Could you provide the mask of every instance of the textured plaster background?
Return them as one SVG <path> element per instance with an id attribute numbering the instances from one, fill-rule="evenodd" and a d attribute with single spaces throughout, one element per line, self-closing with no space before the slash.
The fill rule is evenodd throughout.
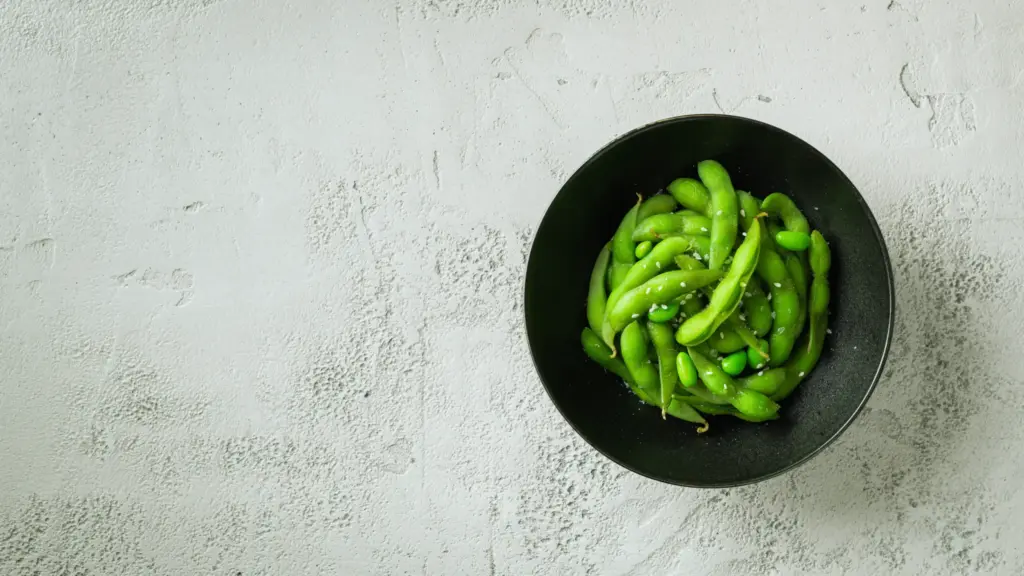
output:
<path id="1" fill-rule="evenodd" d="M 0 575 L 615 574 L 1021 574 L 1024 570 L 1022 294 L 1024 9 L 1008 1 L 598 0 L 292 0 L 2 0 L 0 15 Z M 590 450 L 554 411 L 532 370 L 521 324 L 521 279 L 533 229 L 566 175 L 613 136 L 660 117 L 711 110 L 755 117 L 794 131 L 833 158 L 860 187 L 880 220 L 896 267 L 898 334 L 884 379 L 865 413 L 835 446 L 795 472 L 754 487 L 717 491 L 670 489 L 620 469 Z"/>

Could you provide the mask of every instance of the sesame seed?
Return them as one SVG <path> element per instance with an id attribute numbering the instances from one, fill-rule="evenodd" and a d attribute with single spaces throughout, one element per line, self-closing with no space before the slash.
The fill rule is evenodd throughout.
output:
<path id="1" fill-rule="evenodd" d="M 776 315 L 775 311 L 772 311 L 771 316 L 774 320 L 776 316 Z"/>
<path id="2" fill-rule="evenodd" d="M 772 295 L 770 292 L 767 296 L 767 300 L 770 301 L 772 300 Z"/>
<path id="3" fill-rule="evenodd" d="M 661 309 L 666 310 L 664 309 L 668 309 L 668 306 L 664 304 L 662 304 L 661 307 Z"/>
<path id="4" fill-rule="evenodd" d="M 648 287 L 645 291 L 645 294 L 649 294 L 651 290 L 652 289 Z"/>
<path id="5" fill-rule="evenodd" d="M 740 215 L 744 217 L 746 216 L 745 211 L 746 210 L 741 209 L 740 211 Z"/>
<path id="6" fill-rule="evenodd" d="M 686 282 L 682 282 L 680 283 L 680 287 L 681 287 L 685 288 L 686 286 Z"/>
<path id="7" fill-rule="evenodd" d="M 656 266 L 659 270 L 661 268 L 661 264 L 660 261 L 656 261 Z"/>
<path id="8" fill-rule="evenodd" d="M 712 371 L 708 371 L 704 374 L 708 376 L 714 375 Z"/>
<path id="9" fill-rule="evenodd" d="M 785 332 L 785 327 L 783 326 L 784 327 L 779 327 L 778 332 L 778 334 L 781 334 Z"/>
<path id="10" fill-rule="evenodd" d="M 705 227 L 701 227 L 701 231 L 706 232 L 709 230 Z"/>
<path id="11" fill-rule="evenodd" d="M 757 373 L 758 376 L 763 376 L 764 372 L 763 370 Z"/>
<path id="12" fill-rule="evenodd" d="M 634 319 L 639 318 L 640 315 L 638 314 L 633 314 L 632 317 Z"/>
<path id="13" fill-rule="evenodd" d="M 717 215 L 722 215 L 722 210 L 718 210 L 716 214 Z"/>
<path id="14" fill-rule="evenodd" d="M 719 332 L 720 339 L 724 339 L 724 334 L 723 332 Z"/>
<path id="15" fill-rule="evenodd" d="M 830 329 L 826 329 L 826 333 L 828 334 L 832 334 L 832 330 Z"/>
<path id="16" fill-rule="evenodd" d="M 857 346 L 854 346 L 853 349 L 856 350 L 857 350 Z"/>
<path id="17" fill-rule="evenodd" d="M 742 321 L 746 321 L 746 319 L 745 315 L 741 314 L 740 313 L 739 318 Z"/>
<path id="18" fill-rule="evenodd" d="M 777 283 L 778 282 L 774 283 L 774 285 L 776 288 L 780 288 L 782 287 L 781 283 Z"/>
<path id="19" fill-rule="evenodd" d="M 814 209 L 816 211 L 820 210 L 819 209 L 819 208 L 815 206 Z"/>
<path id="20" fill-rule="evenodd" d="M 686 297 L 686 300 L 689 300 L 693 298 L 693 294 L 692 293 L 688 293 Z"/>
<path id="21" fill-rule="evenodd" d="M 699 253 L 694 253 L 694 258 L 699 261 L 702 259 Z"/>
<path id="22" fill-rule="evenodd" d="M 802 371 L 799 373 L 799 377 L 804 377 L 806 373 Z"/>
<path id="23" fill-rule="evenodd" d="M 663 290 L 663 286 L 659 286 L 658 289 L 659 292 Z"/>

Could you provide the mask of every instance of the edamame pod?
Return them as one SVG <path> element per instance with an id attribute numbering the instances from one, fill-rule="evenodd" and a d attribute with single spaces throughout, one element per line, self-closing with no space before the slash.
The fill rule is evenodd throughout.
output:
<path id="1" fill-rule="evenodd" d="M 810 234 L 810 228 L 806 219 L 802 213 L 792 200 L 786 195 L 782 193 L 772 193 L 765 198 L 761 204 L 761 210 L 769 214 L 780 218 L 788 231 L 806 234 Z"/>
<path id="2" fill-rule="evenodd" d="M 625 277 L 635 260 L 635 245 L 631 237 L 637 222 L 637 215 L 640 205 L 638 201 L 627 213 L 621 222 L 614 235 L 611 243 L 612 257 L 612 262 L 610 274 L 611 289 L 614 290 Z"/>
<path id="3" fill-rule="evenodd" d="M 788 396 L 811 371 L 816 365 L 822 352 L 828 324 L 828 308 L 830 297 L 829 283 L 827 278 L 831 261 L 830 250 L 825 240 L 817 230 L 811 234 L 810 261 L 813 278 L 809 295 L 809 326 L 804 339 L 794 355 L 786 365 L 786 379 L 782 386 L 772 395 L 773 400 L 780 401 Z"/>
<path id="4" fill-rule="evenodd" d="M 689 178 L 678 178 L 670 183 L 666 188 L 669 193 L 682 206 L 705 216 L 710 216 L 710 196 L 708 191 L 702 183 L 696 180 Z"/>
<path id="5" fill-rule="evenodd" d="M 679 205 L 672 196 L 665 194 L 659 194 L 650 197 L 640 205 L 637 214 L 637 224 L 654 215 L 673 212 Z"/>
<path id="6" fill-rule="evenodd" d="M 620 338 L 621 355 L 622 359 L 637 385 L 651 398 L 658 398 L 660 394 L 659 379 L 658 371 L 648 358 L 648 345 L 645 330 L 639 322 L 631 322 L 623 331 Z"/>
<path id="7" fill-rule="evenodd" d="M 697 168 L 699 176 L 709 191 L 711 202 L 710 258 L 709 268 L 713 270 L 722 268 L 733 249 L 736 239 L 738 227 L 738 201 L 728 173 L 721 164 L 713 160 L 706 160 L 699 163 Z"/>
<path id="8" fill-rule="evenodd" d="M 761 226 L 754 226 L 734 254 L 732 265 L 712 293 L 708 306 L 701 312 L 687 319 L 681 324 L 676 333 L 677 342 L 685 346 L 691 346 L 706 341 L 736 309 L 753 273 L 757 267 L 761 248 Z"/>
<path id="9" fill-rule="evenodd" d="M 747 326 L 759 337 L 768 334 L 772 326 L 771 305 L 761 286 L 760 278 L 752 277 L 745 290 L 742 308 L 745 314 Z"/>
<path id="10" fill-rule="evenodd" d="M 760 201 L 749 193 L 744 191 L 736 191 L 740 213 L 740 223 L 741 229 L 745 232 L 749 231 L 750 226 L 755 222 L 755 218 L 760 212 Z"/>
<path id="11" fill-rule="evenodd" d="M 634 230 L 632 238 L 635 242 L 650 241 L 656 241 L 670 237 L 683 235 L 708 236 L 710 232 L 711 220 L 704 216 L 689 210 L 684 210 L 678 212 L 657 214 L 640 221 Z"/>
<path id="12" fill-rule="evenodd" d="M 800 307 L 798 295 L 783 260 L 768 242 L 763 242 L 756 271 L 769 287 L 769 291 L 772 297 L 773 329 L 769 336 L 770 354 L 770 365 L 775 366 L 782 365 L 788 359 L 797 336 L 797 323 L 799 319 Z M 751 230 L 765 229 L 763 224 Z"/>
<path id="13" fill-rule="evenodd" d="M 611 349 L 607 346 L 604 343 L 596 333 L 588 327 L 584 329 L 581 335 L 581 344 L 587 356 L 609 371 L 614 373 L 628 383 L 633 383 L 632 377 L 625 365 L 620 359 L 613 358 Z"/>
<path id="14" fill-rule="evenodd" d="M 673 270 L 658 275 L 619 297 L 605 314 L 613 334 L 622 330 L 629 322 L 646 314 L 655 306 L 672 302 L 675 298 L 713 283 L 723 276 L 720 271 L 704 270 Z"/>
<path id="15" fill-rule="evenodd" d="M 605 282 L 610 256 L 610 244 L 606 244 L 599 254 L 592 270 L 589 286 L 587 304 L 587 313 L 588 323 L 593 331 L 599 332 L 604 319 L 607 296 L 605 289 Z"/>
<path id="16" fill-rule="evenodd" d="M 677 351 L 673 337 L 671 328 L 662 324 L 648 322 L 646 326 L 657 355 L 660 386 L 660 404 L 662 408 L 662 415 L 664 419 L 672 399 L 672 395 L 675 390 L 678 377 L 676 370 L 676 361 Z"/>

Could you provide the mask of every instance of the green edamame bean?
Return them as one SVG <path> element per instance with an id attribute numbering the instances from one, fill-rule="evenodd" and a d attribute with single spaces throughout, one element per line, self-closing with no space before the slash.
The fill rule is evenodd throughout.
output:
<path id="1" fill-rule="evenodd" d="M 637 223 L 642 222 L 649 217 L 658 214 L 673 212 L 679 205 L 672 196 L 665 194 L 657 194 L 649 198 L 640 205 L 637 214 Z"/>
<path id="2" fill-rule="evenodd" d="M 737 379 L 736 382 L 739 387 L 756 391 L 769 396 L 773 394 L 780 388 L 787 378 L 787 370 L 784 368 L 772 368 L 774 369 L 762 370 L 755 374 Z"/>
<path id="3" fill-rule="evenodd" d="M 657 214 L 640 221 L 634 230 L 632 237 L 634 241 L 655 241 L 670 237 L 684 235 L 708 236 L 710 232 L 711 220 L 704 216 L 689 210 L 685 210 L 677 212 Z"/>
<path id="4" fill-rule="evenodd" d="M 806 219 L 794 202 L 786 195 L 782 193 L 772 193 L 765 198 L 761 204 L 761 209 L 769 215 L 781 218 L 787 231 L 809 234 L 811 230 Z"/>
<path id="5" fill-rule="evenodd" d="M 620 338 L 621 357 L 634 381 L 650 398 L 658 398 L 660 394 L 659 376 L 656 367 L 649 359 L 647 338 L 644 327 L 639 322 L 631 322 L 623 331 Z"/>
<path id="6" fill-rule="evenodd" d="M 784 230 L 776 233 L 774 237 L 775 243 L 782 248 L 791 251 L 804 251 L 810 246 L 810 238 L 808 234 Z"/>
<path id="7" fill-rule="evenodd" d="M 695 386 L 699 383 L 697 372 L 693 362 L 685 351 L 681 351 L 677 354 L 676 361 L 676 369 L 678 378 L 681 384 L 686 388 L 691 388 Z"/>
<path id="8" fill-rule="evenodd" d="M 745 297 L 742 303 L 746 323 L 757 337 L 762 337 L 770 332 L 772 325 L 771 305 L 762 288 L 760 280 L 756 277 L 752 277 L 744 293 Z"/>
<path id="9" fill-rule="evenodd" d="M 606 311 L 606 317 L 613 335 L 621 330 L 630 322 L 654 310 L 653 306 L 670 303 L 678 297 L 713 283 L 723 276 L 720 271 L 706 270 L 674 270 L 660 274 L 622 295 Z"/>
<path id="10" fill-rule="evenodd" d="M 711 202 L 710 258 L 709 268 L 713 270 L 723 268 L 726 259 L 732 251 L 736 240 L 738 225 L 738 201 L 728 173 L 721 164 L 713 160 L 706 160 L 698 163 L 698 174 L 709 191 Z"/>
<path id="11" fill-rule="evenodd" d="M 799 296 L 788 273 L 786 265 L 780 256 L 768 242 L 763 242 L 756 271 L 767 284 L 772 297 L 773 329 L 769 336 L 770 358 L 769 365 L 780 366 L 788 359 L 796 340 L 800 309 Z M 752 229 L 765 228 L 763 224 Z"/>
<path id="12" fill-rule="evenodd" d="M 647 317 L 650 321 L 658 323 L 664 323 L 670 321 L 679 313 L 680 306 L 677 302 L 671 301 L 667 304 L 661 304 L 651 308 L 647 313 Z"/>
<path id="13" fill-rule="evenodd" d="M 646 326 L 658 358 L 658 368 L 660 384 L 660 405 L 662 409 L 662 415 L 664 419 L 672 399 L 672 395 L 676 388 L 678 377 L 676 370 L 676 361 L 677 351 L 671 328 L 665 325 L 648 321 Z"/>
<path id="14" fill-rule="evenodd" d="M 764 357 L 764 355 L 768 355 L 769 349 L 769 345 L 767 341 L 759 338 L 757 347 L 748 347 L 747 352 L 747 356 L 750 367 L 756 370 L 762 369 L 767 365 L 767 361 Z"/>
<path id="15" fill-rule="evenodd" d="M 588 327 L 584 329 L 581 335 L 581 344 L 587 356 L 609 371 L 614 373 L 628 383 L 633 383 L 632 377 L 625 365 L 620 359 L 613 358 L 611 349 L 605 344 L 595 332 Z"/>
<path id="16" fill-rule="evenodd" d="M 637 259 L 641 259 L 649 254 L 653 247 L 653 243 L 650 241 L 643 241 L 638 244 L 634 252 Z"/>
<path id="17" fill-rule="evenodd" d="M 712 292 L 708 306 L 699 313 L 687 319 L 681 324 L 676 333 L 677 342 L 685 346 L 691 346 L 706 341 L 736 309 L 753 273 L 757 267 L 761 248 L 761 226 L 754 226 L 735 253 L 729 270 Z"/>
<path id="18" fill-rule="evenodd" d="M 732 376 L 738 376 L 743 372 L 747 365 L 747 355 L 745 351 L 742 350 L 731 354 L 722 359 L 721 365 L 723 370 L 728 374 Z"/>
<path id="19" fill-rule="evenodd" d="M 600 332 L 602 338 L 615 354 L 614 338 L 617 331 L 613 329 L 608 319 L 608 315 L 622 295 L 646 282 L 662 272 L 669 270 L 675 266 L 674 256 L 690 252 L 702 250 L 706 251 L 708 239 L 704 237 L 685 236 L 669 238 L 657 244 L 646 257 L 632 265 L 616 287 L 607 297 L 605 318 Z"/>
<path id="20" fill-rule="evenodd" d="M 792 337 L 797 338 L 804 328 L 807 317 L 808 293 L 810 276 L 810 272 L 807 259 L 806 254 L 802 253 L 791 253 L 784 256 L 784 261 L 791 279 L 798 295 L 800 307 L 798 317 L 795 328 L 797 333 Z M 808 236 L 808 243 L 810 240 L 810 236 Z"/>
<path id="21" fill-rule="evenodd" d="M 760 212 L 760 201 L 748 192 L 742 191 L 736 191 L 740 213 L 740 221 L 741 229 L 745 232 L 749 231 L 750 226 L 755 222 L 755 219 Z"/>
<path id="22" fill-rule="evenodd" d="M 616 231 L 611 242 L 612 258 L 612 263 L 610 275 L 611 289 L 614 290 L 625 277 L 635 260 L 635 245 L 632 239 L 632 234 L 635 228 L 640 204 L 639 202 L 627 212 Z"/>
<path id="23" fill-rule="evenodd" d="M 797 349 L 793 357 L 786 365 L 786 380 L 772 396 L 773 400 L 779 401 L 787 397 L 817 364 L 823 349 L 828 323 L 828 306 L 830 298 L 829 282 L 827 277 L 830 267 L 831 259 L 830 250 L 827 243 L 818 231 L 811 233 L 810 264 L 813 275 L 808 304 L 809 324 L 805 338 Z"/>
<path id="24" fill-rule="evenodd" d="M 607 297 L 605 287 L 605 282 L 610 256 L 610 244 L 606 244 L 600 252 L 592 270 L 588 291 L 587 308 L 588 323 L 592 330 L 598 332 L 604 320 Z"/>
<path id="25" fill-rule="evenodd" d="M 705 216 L 710 216 L 710 196 L 708 191 L 702 183 L 696 180 L 689 178 L 678 178 L 670 183 L 666 188 L 670 195 L 682 206 Z"/>

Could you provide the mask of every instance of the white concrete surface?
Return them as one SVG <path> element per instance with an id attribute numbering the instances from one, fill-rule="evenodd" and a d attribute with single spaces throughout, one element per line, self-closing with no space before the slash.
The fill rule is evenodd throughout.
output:
<path id="1" fill-rule="evenodd" d="M 1022 293 L 1024 7 L 1008 1 L 896 0 L 831 1 L 375 0 L 2 0 L 0 21 L 0 575 L 27 575 L 592 574 L 1021 574 L 1024 570 Z M 763 119 L 797 133 L 832 157 L 859 185 L 881 221 L 898 274 L 898 335 L 884 380 L 866 413 L 836 446 L 796 472 L 757 486 L 721 491 L 672 490 L 622 470 L 588 448 L 555 413 L 532 370 L 521 325 L 520 285 L 529 240 L 550 198 L 568 174 L 611 137 L 665 115 L 722 111 Z"/>

